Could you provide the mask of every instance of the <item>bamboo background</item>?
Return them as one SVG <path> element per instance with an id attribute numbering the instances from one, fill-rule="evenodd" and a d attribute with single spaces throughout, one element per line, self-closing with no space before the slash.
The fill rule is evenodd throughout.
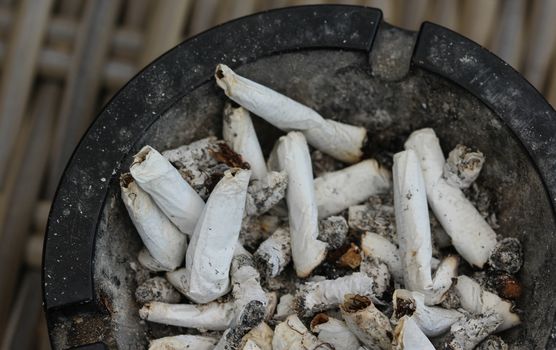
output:
<path id="1" fill-rule="evenodd" d="M 320 2 L 364 5 L 382 8 L 386 22 L 414 30 L 425 20 L 436 22 L 464 34 L 497 54 L 518 70 L 556 106 L 556 0 L 371 0 L 367 1 L 215 0 L 0 0 L 0 345 L 0 349 L 49 349 L 49 343 L 41 306 L 40 270 L 43 237 L 50 205 L 61 173 L 77 142 L 103 104 L 131 77 L 152 60 L 184 39 L 215 25 L 243 15 L 271 8 Z"/>

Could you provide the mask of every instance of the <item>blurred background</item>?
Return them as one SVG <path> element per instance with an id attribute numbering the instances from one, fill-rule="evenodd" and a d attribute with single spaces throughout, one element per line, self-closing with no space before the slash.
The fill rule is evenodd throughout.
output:
<path id="1" fill-rule="evenodd" d="M 64 166 L 81 136 L 100 109 L 120 87 L 149 62 L 181 41 L 215 25 L 243 15 L 276 7 L 322 3 L 357 4 L 382 8 L 386 22 L 415 31 L 424 20 L 436 22 L 464 34 L 497 54 L 522 73 L 552 104 L 556 106 L 556 0 L 386 0 L 364 1 L 215 0 L 0 0 L 0 321 L 0 349 L 50 349 L 41 306 L 40 271 L 43 237 L 51 201 Z"/>

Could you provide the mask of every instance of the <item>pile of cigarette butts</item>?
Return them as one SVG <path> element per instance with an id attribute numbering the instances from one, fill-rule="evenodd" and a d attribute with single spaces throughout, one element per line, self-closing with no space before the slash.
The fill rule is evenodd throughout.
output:
<path id="1" fill-rule="evenodd" d="M 521 323 L 513 302 L 521 295 L 521 284 L 515 276 L 523 264 L 522 248 L 518 239 L 498 237 L 495 213 L 484 206 L 484 196 L 475 182 L 485 162 L 484 154 L 459 144 L 446 159 L 434 131 L 430 128 L 414 131 L 405 142 L 404 150 L 394 155 L 391 171 L 372 159 L 361 160 L 368 132 L 363 128 L 324 118 L 314 110 L 238 74 L 223 64 L 216 67 L 215 80 L 229 99 L 223 111 L 223 141 L 212 136 L 161 153 L 147 145 L 135 155 L 129 173 L 120 175 L 121 197 L 144 246 L 134 264 L 138 286 L 135 294 L 142 320 L 180 327 L 185 334 L 152 340 L 149 349 L 241 349 L 245 350 L 322 349 L 368 350 L 381 349 L 509 349 L 501 337 L 494 335 Z M 250 112 L 284 131 L 265 161 L 251 118 Z"/>

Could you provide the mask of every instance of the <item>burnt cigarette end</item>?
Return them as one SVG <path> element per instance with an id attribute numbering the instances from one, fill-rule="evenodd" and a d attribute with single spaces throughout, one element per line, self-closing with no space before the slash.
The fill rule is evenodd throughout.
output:
<path id="1" fill-rule="evenodd" d="M 347 294 L 345 297 L 344 304 L 341 305 L 342 310 L 348 313 L 354 313 L 364 309 L 373 304 L 372 303 L 371 299 L 365 296 L 359 295 Z"/>
<path id="2" fill-rule="evenodd" d="M 218 79 L 223 79 L 224 77 L 224 73 L 222 69 L 220 67 L 220 65 L 219 65 L 216 70 L 215 75 Z"/>
<path id="3" fill-rule="evenodd" d="M 488 261 L 488 263 L 493 269 L 513 274 L 518 272 L 523 264 L 523 255 L 521 243 L 518 239 L 509 237 L 510 238 L 505 238 L 498 242 Z"/>
<path id="4" fill-rule="evenodd" d="M 135 153 L 132 165 L 132 166 L 136 164 L 142 163 L 150 152 L 152 148 L 149 146 L 144 146 L 136 155 Z"/>
<path id="5" fill-rule="evenodd" d="M 409 316 L 413 315 L 416 310 L 416 306 L 414 300 L 409 298 L 406 299 L 402 298 L 396 298 L 394 311 L 396 319 L 400 319 L 404 316 Z"/>
<path id="6" fill-rule="evenodd" d="M 511 275 L 507 274 L 501 274 L 496 276 L 494 281 L 497 293 L 499 295 L 503 298 L 513 300 L 517 300 L 522 294 L 523 289 L 521 284 L 518 279 Z"/>
<path id="7" fill-rule="evenodd" d="M 218 142 L 217 145 L 218 149 L 210 149 L 209 154 L 217 161 L 223 163 L 232 168 L 250 169 L 250 165 L 244 160 L 242 156 L 234 151 L 224 142 Z"/>
<path id="8" fill-rule="evenodd" d="M 330 249 L 332 250 L 341 248 L 344 245 L 349 229 L 347 222 L 344 217 L 340 216 L 330 216 L 326 218 L 319 221 L 319 234 L 318 239 L 328 243 Z"/>
<path id="9" fill-rule="evenodd" d="M 314 329 L 317 325 L 322 324 L 328 322 L 329 318 L 325 313 L 319 313 L 313 318 L 310 324 L 311 329 Z"/>
<path id="10" fill-rule="evenodd" d="M 120 186 L 123 188 L 128 188 L 128 187 L 134 180 L 131 174 L 129 173 L 122 173 L 120 177 Z"/>
<path id="11" fill-rule="evenodd" d="M 180 294 L 165 278 L 161 277 L 155 277 L 147 280 L 138 287 L 135 294 L 136 301 L 140 304 L 144 304 L 148 302 L 155 301 L 167 303 L 171 304 L 178 303 L 181 298 Z"/>
<path id="12" fill-rule="evenodd" d="M 361 254 L 361 250 L 355 244 L 351 243 L 351 245 L 347 251 L 340 257 L 338 261 L 338 265 L 342 267 L 348 267 L 352 269 L 358 268 L 361 264 L 362 259 Z"/>

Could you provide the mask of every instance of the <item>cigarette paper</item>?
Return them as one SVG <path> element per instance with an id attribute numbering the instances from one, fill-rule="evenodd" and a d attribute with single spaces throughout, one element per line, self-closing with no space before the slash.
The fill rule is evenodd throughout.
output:
<path id="1" fill-rule="evenodd" d="M 278 128 L 287 132 L 293 130 L 301 130 L 312 146 L 333 157 L 347 163 L 355 163 L 362 157 L 361 149 L 366 139 L 366 132 L 365 128 L 349 125 L 324 118 L 312 109 L 273 90 L 238 75 L 225 65 L 219 64 L 216 69 L 215 76 L 218 86 L 222 88 L 228 97 L 248 110 L 264 119 Z"/>
<path id="2" fill-rule="evenodd" d="M 284 320 L 289 316 L 296 313 L 295 308 L 295 296 L 291 294 L 283 294 L 280 298 L 278 304 L 276 308 L 276 312 L 273 317 L 276 320 L 280 321 Z"/>
<path id="3" fill-rule="evenodd" d="M 484 315 L 477 317 L 464 319 L 452 325 L 447 341 L 444 345 L 443 349 L 454 350 L 472 350 L 484 339 L 498 328 L 503 321 L 501 316 L 494 311 L 490 311 Z"/>
<path id="4" fill-rule="evenodd" d="M 167 150 L 161 153 L 169 161 L 179 170 L 180 174 L 199 195 L 205 200 L 210 193 L 210 189 L 207 185 L 215 168 L 218 168 L 219 162 L 211 156 L 212 152 L 219 149 L 217 137 L 211 136 L 174 149 Z"/>
<path id="5" fill-rule="evenodd" d="M 324 259 L 326 255 L 327 244 L 318 240 L 318 217 L 309 150 L 305 138 L 301 132 L 291 132 L 280 138 L 277 150 L 280 168 L 288 173 L 288 180 L 287 199 L 291 239 L 292 255 L 295 270 L 298 277 L 307 277 Z"/>
<path id="6" fill-rule="evenodd" d="M 139 186 L 150 195 L 156 204 L 177 227 L 183 234 L 191 234 L 204 207 L 204 202 L 191 186 L 186 182 L 168 160 L 150 146 L 144 146 L 139 153 L 134 156 L 134 162 L 130 169 L 131 174 Z"/>
<path id="7" fill-rule="evenodd" d="M 347 222 L 344 217 L 340 216 L 330 216 L 320 220 L 319 223 L 319 234 L 318 239 L 324 242 L 327 242 L 329 246 L 329 249 L 337 249 L 342 247 L 345 243 L 349 229 Z"/>
<path id="8" fill-rule="evenodd" d="M 207 350 L 212 350 L 216 344 L 216 340 L 212 338 L 200 336 L 190 335 L 180 335 L 176 336 L 166 337 L 151 341 L 149 346 L 149 350 L 179 350 L 184 349 Z"/>
<path id="9" fill-rule="evenodd" d="M 180 266 L 184 258 L 187 247 L 187 241 L 185 236 L 172 223 L 157 206 L 148 194 L 139 187 L 130 174 L 123 174 L 120 180 L 121 196 L 131 219 L 142 240 L 153 259 L 160 264 L 160 270 L 171 271 Z"/>
<path id="10" fill-rule="evenodd" d="M 519 316 L 513 312 L 513 304 L 501 298 L 497 295 L 482 289 L 480 285 L 475 281 L 467 276 L 462 275 L 457 278 L 457 282 L 455 284 L 455 291 L 459 297 L 462 308 L 471 313 L 477 315 L 484 314 L 492 310 L 502 318 L 502 322 L 495 331 L 498 332 L 508 329 L 521 323 Z"/>
<path id="11" fill-rule="evenodd" d="M 276 310 L 278 302 L 278 293 L 274 292 L 269 292 L 265 293 L 267 301 L 264 320 L 267 321 L 271 320 Z"/>
<path id="12" fill-rule="evenodd" d="M 370 298 L 364 296 L 347 294 L 344 302 L 340 307 L 342 315 L 347 326 L 352 332 L 361 342 L 362 344 L 371 349 L 378 349 L 387 350 L 391 348 L 391 343 L 393 339 L 393 332 L 388 318 L 375 307 Z"/>
<path id="13" fill-rule="evenodd" d="M 431 265 L 432 249 L 431 236 L 426 191 L 419 160 L 415 152 L 411 150 L 407 150 L 394 155 L 393 175 L 394 202 L 397 233 L 405 287 L 410 290 L 426 293 L 432 289 Z"/>
<path id="14" fill-rule="evenodd" d="M 239 169 L 235 174 L 228 170 L 212 192 L 203 210 L 193 234 L 187 251 L 185 269 L 183 276 L 174 278 L 179 280 L 183 286 L 177 290 L 183 290 L 188 298 L 198 303 L 207 303 L 227 293 L 230 287 L 229 272 L 236 243 L 240 232 L 250 171 Z"/>
<path id="15" fill-rule="evenodd" d="M 135 296 L 136 300 L 139 304 L 143 304 L 154 301 L 168 303 L 170 304 L 179 302 L 181 298 L 180 294 L 165 278 L 156 276 L 158 277 L 151 278 L 147 280 L 143 283 L 136 289 Z"/>
<path id="16" fill-rule="evenodd" d="M 366 256 L 361 262 L 360 268 L 360 272 L 365 274 L 373 279 L 374 285 L 374 291 L 377 298 L 381 299 L 385 292 L 390 287 L 390 283 L 391 275 L 389 271 L 388 266 L 383 262 L 371 256 Z"/>
<path id="17" fill-rule="evenodd" d="M 220 331 L 228 328 L 233 321 L 235 308 L 233 302 L 213 302 L 201 305 L 189 304 L 170 304 L 158 302 L 152 302 L 146 304 L 140 309 L 139 314 L 141 318 L 151 322 L 159 323 L 181 327 Z"/>
<path id="18" fill-rule="evenodd" d="M 463 317 L 463 314 L 455 310 L 450 310 L 432 306 L 427 306 L 424 301 L 424 295 L 418 292 L 413 292 L 403 289 L 399 289 L 394 292 L 393 299 L 394 317 L 398 319 L 406 315 L 412 317 L 424 334 L 430 337 L 435 337 L 449 330 L 452 325 Z"/>
<path id="19" fill-rule="evenodd" d="M 412 317 L 404 316 L 399 321 L 394 330 L 394 339 L 393 350 L 435 350 L 433 345 L 419 327 Z"/>
<path id="20" fill-rule="evenodd" d="M 319 218 L 324 218 L 338 213 L 354 205 L 366 200 L 371 196 L 377 194 L 384 193 L 389 190 L 391 186 L 390 175 L 389 171 L 381 167 L 376 160 L 368 159 L 346 168 L 333 172 L 322 175 L 314 180 L 315 193 L 318 209 Z"/>
<path id="21" fill-rule="evenodd" d="M 428 201 L 436 217 L 452 240 L 452 244 L 461 256 L 472 265 L 482 268 L 496 245 L 496 234 L 477 210 L 464 195 L 460 189 L 450 185 L 442 177 L 444 162 L 444 157 L 437 137 L 432 129 L 422 129 L 412 133 L 405 144 L 405 148 L 414 150 L 420 160 L 427 192 Z"/>
<path id="22" fill-rule="evenodd" d="M 374 296 L 374 283 L 372 279 L 365 274 L 356 271 L 355 273 L 332 280 L 325 280 L 317 282 L 307 282 L 299 288 L 296 294 L 296 309 L 299 315 L 306 317 L 314 315 L 316 313 L 337 307 L 344 302 L 344 296 L 347 294 L 355 294 L 363 296 Z"/>
<path id="23" fill-rule="evenodd" d="M 443 175 L 447 182 L 451 185 L 462 189 L 471 187 L 470 186 L 478 177 L 485 161 L 485 157 L 480 151 L 474 152 L 469 148 L 459 143 L 449 154 L 443 169 Z"/>
<path id="24" fill-rule="evenodd" d="M 278 228 L 273 234 L 258 247 L 254 254 L 254 257 L 258 265 L 261 266 L 263 271 L 267 278 L 272 278 L 278 276 L 285 268 L 291 260 L 290 231 L 284 228 Z"/>
<path id="25" fill-rule="evenodd" d="M 267 299 L 266 295 L 260 284 L 260 276 L 253 259 L 250 253 L 248 252 L 238 243 L 235 248 L 234 254 L 231 265 L 230 272 L 233 288 L 232 293 L 234 298 L 236 319 L 236 324 L 242 323 L 244 319 L 249 318 L 251 322 L 256 315 L 260 315 L 260 319 L 256 324 L 262 321 L 266 311 Z"/>
<path id="26" fill-rule="evenodd" d="M 264 180 L 253 180 L 249 187 L 247 195 L 245 212 L 247 216 L 257 216 L 265 213 L 275 206 L 279 202 L 285 197 L 288 180 L 288 177 L 285 171 L 280 172 L 270 171 Z"/>
<path id="27" fill-rule="evenodd" d="M 355 335 L 354 335 L 343 321 L 336 319 L 325 314 L 321 313 L 316 315 L 311 322 L 311 331 L 318 334 L 318 339 L 324 343 L 328 343 L 334 347 L 334 349 L 353 350 L 359 350 L 359 341 Z"/>
<path id="28" fill-rule="evenodd" d="M 223 138 L 234 151 L 242 156 L 244 160 L 248 162 L 252 171 L 252 178 L 258 180 L 265 180 L 267 176 L 267 170 L 266 165 L 260 145 L 250 116 L 248 111 L 242 107 L 234 108 L 231 103 L 227 103 L 224 109 L 223 122 Z"/>
<path id="29" fill-rule="evenodd" d="M 330 345 L 319 340 L 312 334 L 309 331 L 296 315 L 290 315 L 287 319 L 276 326 L 272 343 L 272 350 L 297 350 L 312 349 L 333 350 L 334 348 Z"/>
<path id="30" fill-rule="evenodd" d="M 261 349 L 258 345 L 258 344 L 251 340 L 249 340 L 240 348 L 243 350 L 261 350 Z"/>
<path id="31" fill-rule="evenodd" d="M 398 248 L 391 242 L 387 239 L 377 234 L 370 232 L 366 232 L 361 239 L 361 247 L 365 255 L 373 257 L 385 263 L 388 267 L 390 273 L 397 283 L 403 283 L 403 271 L 401 259 L 399 255 Z"/>
<path id="32" fill-rule="evenodd" d="M 274 333 L 272 329 L 265 322 L 261 322 L 260 324 L 255 327 L 244 336 L 242 340 L 242 344 L 245 344 L 244 349 L 248 342 L 254 343 L 261 350 L 272 350 L 272 341 Z"/>
<path id="33" fill-rule="evenodd" d="M 428 305 L 436 305 L 441 303 L 445 298 L 448 291 L 452 285 L 453 279 L 457 277 L 457 274 L 459 262 L 459 258 L 455 255 L 450 255 L 443 259 L 436 270 L 432 283 L 432 288 L 425 293 L 425 303 Z"/>
<path id="34" fill-rule="evenodd" d="M 166 271 L 170 271 L 168 267 L 166 267 L 162 264 L 154 259 L 147 249 L 147 248 L 143 247 L 140 251 L 137 257 L 138 262 L 145 268 L 150 271 L 153 272 Z"/>

